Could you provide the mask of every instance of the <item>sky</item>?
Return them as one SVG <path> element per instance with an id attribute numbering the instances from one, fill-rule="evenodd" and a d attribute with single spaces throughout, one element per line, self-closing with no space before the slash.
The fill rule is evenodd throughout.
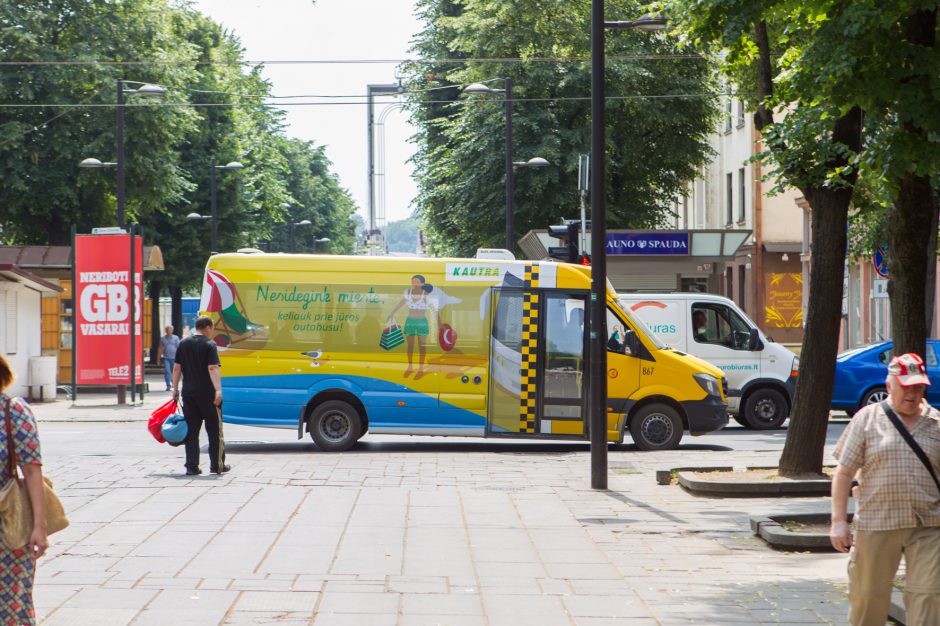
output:
<path id="1" fill-rule="evenodd" d="M 194 0 L 192 6 L 237 35 L 245 51 L 245 58 L 254 61 L 401 59 L 412 57 L 408 50 L 421 25 L 414 15 L 414 0 L 309 0 Z M 299 102 L 331 102 L 322 106 L 286 106 L 287 135 L 324 145 L 342 186 L 349 190 L 361 214 L 365 217 L 368 197 L 367 156 L 367 108 L 364 103 L 368 84 L 388 84 L 398 82 L 394 63 L 293 63 L 266 65 L 263 75 L 272 82 L 272 92 L 275 96 L 312 95 L 362 96 L 336 99 L 298 98 Z M 416 191 L 408 159 L 414 154 L 414 145 L 408 140 L 415 130 L 408 121 L 408 114 L 395 108 L 388 110 L 384 125 L 385 161 L 385 205 L 387 222 L 408 218 L 413 209 L 410 205 Z M 376 121 L 393 99 L 376 102 L 374 113 Z"/>

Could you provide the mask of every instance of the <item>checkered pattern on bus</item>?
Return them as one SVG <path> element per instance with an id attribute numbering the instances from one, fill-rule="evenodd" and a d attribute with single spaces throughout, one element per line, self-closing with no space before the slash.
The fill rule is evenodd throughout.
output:
<path id="1" fill-rule="evenodd" d="M 520 408 L 519 432 L 524 433 L 535 433 L 537 410 L 537 370 L 536 366 L 538 337 L 538 325 L 539 297 L 538 293 L 539 279 L 539 267 L 535 265 L 527 265 L 525 269 L 522 320 Z"/>

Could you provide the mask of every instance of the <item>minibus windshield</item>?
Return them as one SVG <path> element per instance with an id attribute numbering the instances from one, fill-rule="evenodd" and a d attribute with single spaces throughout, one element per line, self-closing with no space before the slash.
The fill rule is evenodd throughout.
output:
<path id="1" fill-rule="evenodd" d="M 615 297 L 614 302 L 621 313 L 625 317 L 643 334 L 647 337 L 652 344 L 658 349 L 667 349 L 669 346 L 662 341 L 656 334 L 652 332 L 640 318 L 634 315 L 623 305 L 619 299 Z"/>

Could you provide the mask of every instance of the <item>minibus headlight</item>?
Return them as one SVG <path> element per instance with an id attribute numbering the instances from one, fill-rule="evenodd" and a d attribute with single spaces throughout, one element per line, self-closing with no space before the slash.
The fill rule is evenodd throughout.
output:
<path id="1" fill-rule="evenodd" d="M 701 387 L 705 390 L 708 395 L 721 397 L 719 396 L 721 395 L 718 381 L 714 376 L 707 374 L 695 374 L 693 377 Z"/>

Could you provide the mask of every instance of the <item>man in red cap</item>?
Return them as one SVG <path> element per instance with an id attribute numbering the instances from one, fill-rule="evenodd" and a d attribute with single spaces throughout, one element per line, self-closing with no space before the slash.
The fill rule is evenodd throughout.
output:
<path id="1" fill-rule="evenodd" d="M 838 441 L 834 453 L 838 463 L 832 483 L 832 508 L 830 536 L 833 547 L 842 552 L 851 551 L 848 567 L 850 618 L 852 626 L 883 626 L 887 620 L 893 581 L 902 555 L 905 560 L 906 576 L 904 596 L 908 624 L 923 626 L 940 624 L 940 486 L 934 478 L 940 474 L 940 413 L 924 401 L 925 388 L 930 384 L 922 360 L 917 354 L 909 353 L 891 359 L 886 382 L 889 397 L 885 402 L 868 405 L 856 414 Z M 854 538 L 847 521 L 847 505 L 852 483 L 857 474 L 860 483 L 854 523 Z M 905 430 L 922 450 L 933 471 L 929 470 L 900 430 Z M 896 415 L 896 424 L 888 413 Z"/>

